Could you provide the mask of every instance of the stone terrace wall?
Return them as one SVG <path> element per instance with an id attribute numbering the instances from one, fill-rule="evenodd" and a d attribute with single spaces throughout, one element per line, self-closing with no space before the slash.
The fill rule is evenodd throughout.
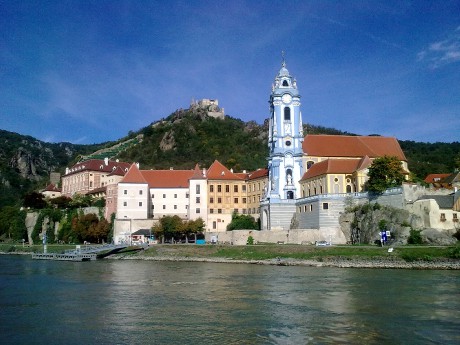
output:
<path id="1" fill-rule="evenodd" d="M 295 244 L 313 244 L 317 241 L 331 241 L 336 244 L 344 244 L 347 240 L 340 229 L 330 228 L 320 229 L 322 230 L 314 229 L 279 230 L 276 231 L 264 230 L 237 230 L 222 232 L 210 232 L 205 234 L 206 241 L 210 243 L 212 236 L 216 236 L 219 243 L 238 245 L 246 245 L 248 237 L 251 236 L 254 238 L 254 243 L 272 243 Z"/>

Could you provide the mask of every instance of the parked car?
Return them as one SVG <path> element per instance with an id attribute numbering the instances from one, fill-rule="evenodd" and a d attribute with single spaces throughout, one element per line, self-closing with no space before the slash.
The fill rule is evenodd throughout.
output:
<path id="1" fill-rule="evenodd" d="M 316 241 L 315 244 L 317 246 L 329 246 L 330 244 L 329 242 L 325 241 Z"/>

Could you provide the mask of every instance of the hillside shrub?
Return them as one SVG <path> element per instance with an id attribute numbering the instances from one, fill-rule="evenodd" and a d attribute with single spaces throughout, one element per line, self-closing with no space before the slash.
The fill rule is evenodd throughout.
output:
<path id="1" fill-rule="evenodd" d="M 460 259 L 460 245 L 458 245 L 450 249 L 448 253 L 448 257 L 454 259 Z"/>
<path id="2" fill-rule="evenodd" d="M 408 244 L 423 244 L 423 242 L 421 234 L 421 230 L 419 230 L 411 229 L 410 232 L 409 236 L 407 240 Z"/>

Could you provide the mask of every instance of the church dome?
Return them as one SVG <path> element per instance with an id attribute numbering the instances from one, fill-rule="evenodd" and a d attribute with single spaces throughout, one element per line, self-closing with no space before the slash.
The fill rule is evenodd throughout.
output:
<path id="1" fill-rule="evenodd" d="M 289 72 L 285 66 L 284 62 L 283 65 L 278 74 L 280 76 L 288 77 L 289 76 Z"/>

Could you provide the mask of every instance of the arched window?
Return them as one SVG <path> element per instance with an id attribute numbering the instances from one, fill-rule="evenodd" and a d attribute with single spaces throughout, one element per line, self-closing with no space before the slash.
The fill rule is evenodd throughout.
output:
<path id="1" fill-rule="evenodd" d="M 285 107 L 284 110 L 284 120 L 286 121 L 290 121 L 291 119 L 290 109 L 289 107 Z"/>
<path id="2" fill-rule="evenodd" d="M 287 80 L 284 80 L 282 84 L 282 86 L 287 86 L 285 87 L 289 86 L 289 84 Z"/>
<path id="3" fill-rule="evenodd" d="M 346 188 L 346 193 L 351 193 L 352 192 L 352 188 L 351 185 L 347 185 Z"/>
<path id="4" fill-rule="evenodd" d="M 311 167 L 314 163 L 313 161 L 308 161 L 307 164 L 307 169 L 310 169 Z"/>

